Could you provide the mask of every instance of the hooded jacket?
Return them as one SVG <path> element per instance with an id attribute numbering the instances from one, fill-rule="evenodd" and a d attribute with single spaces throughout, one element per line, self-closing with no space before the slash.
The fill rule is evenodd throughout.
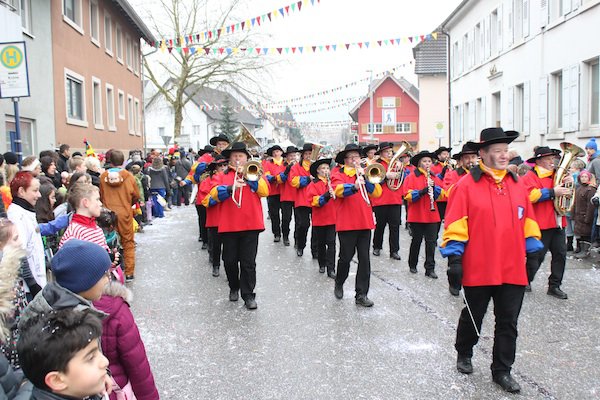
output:
<path id="1" fill-rule="evenodd" d="M 94 302 L 94 306 L 108 315 L 102 322 L 103 328 L 101 340 L 103 352 L 109 361 L 109 368 L 113 377 L 119 386 L 124 387 L 129 381 L 137 400 L 154 400 L 159 399 L 158 393 L 146 354 L 144 345 L 140 335 L 129 305 L 132 296 L 131 291 L 121 284 L 114 281 L 105 287 L 103 296 L 98 300 Z M 117 395 L 111 394 L 110 399 L 115 400 Z"/>

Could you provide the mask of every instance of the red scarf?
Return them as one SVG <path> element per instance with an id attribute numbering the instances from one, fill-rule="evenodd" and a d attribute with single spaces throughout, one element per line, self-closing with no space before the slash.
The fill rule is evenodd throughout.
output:
<path id="1" fill-rule="evenodd" d="M 95 217 L 88 217 L 80 214 L 74 213 L 72 219 L 72 223 L 77 223 L 86 227 L 89 228 L 95 229 L 97 225 L 96 226 L 96 222 Z"/>

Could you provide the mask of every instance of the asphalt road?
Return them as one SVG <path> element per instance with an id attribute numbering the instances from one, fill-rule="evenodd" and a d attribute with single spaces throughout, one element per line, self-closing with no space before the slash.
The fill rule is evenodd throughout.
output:
<path id="1" fill-rule="evenodd" d="M 546 295 L 549 256 L 538 274 L 531 293 L 526 294 L 520 319 L 517 355 L 512 373 L 522 386 L 521 395 L 506 395 L 491 379 L 490 369 L 493 331 L 493 315 L 490 309 L 484 321 L 480 343 L 476 346 L 473 360 L 475 372 L 468 377 L 455 370 L 456 355 L 453 344 L 462 301 L 448 294 L 444 260 L 436 254 L 439 280 L 426 279 L 421 261 L 418 274 L 409 274 L 407 262 L 410 237 L 401 227 L 401 261 L 391 261 L 386 243 L 380 257 L 371 256 L 372 268 L 370 298 L 376 303 L 370 310 L 354 305 L 354 265 L 345 287 L 345 298 L 340 301 L 333 297 L 333 280 L 319 273 L 316 260 L 312 260 L 308 248 L 302 258 L 297 257 L 293 248 L 274 242 L 269 228 L 260 235 L 257 263 L 257 310 L 248 312 L 240 302 L 228 302 L 228 288 L 224 272 L 217 278 L 212 277 L 207 252 L 199 248 L 195 210 L 192 206 L 175 209 L 138 235 L 136 281 L 130 285 L 134 293 L 133 310 L 143 338 L 162 399 L 492 399 L 515 398 L 540 399 L 600 399 L 600 295 L 600 271 L 596 270 L 595 259 L 585 261 L 569 260 L 563 287 L 570 297 L 565 302 Z"/>

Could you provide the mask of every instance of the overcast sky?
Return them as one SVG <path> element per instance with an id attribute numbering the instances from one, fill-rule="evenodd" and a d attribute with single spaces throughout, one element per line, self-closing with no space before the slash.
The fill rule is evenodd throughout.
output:
<path id="1" fill-rule="evenodd" d="M 263 90 L 275 101 L 308 95 L 369 77 L 368 69 L 378 73 L 404 64 L 408 66 L 397 71 L 395 76 L 403 76 L 417 86 L 417 79 L 413 72 L 415 67 L 409 64 L 412 60 L 412 48 L 414 44 L 407 43 L 379 48 L 375 41 L 380 39 L 404 37 L 431 33 L 456 7 L 461 0 L 323 0 L 318 4 L 304 6 L 301 11 L 284 18 L 280 17 L 255 29 L 260 35 L 258 42 L 260 47 L 284 47 L 334 44 L 371 41 L 370 49 L 363 50 L 346 50 L 282 56 L 267 56 L 280 61 L 264 79 Z M 237 9 L 231 23 L 265 14 L 270 11 L 291 4 L 293 0 L 246 0 Z M 296 115 L 298 121 L 326 121 L 349 120 L 348 112 L 357 102 L 353 102 L 334 109 L 310 114 Z M 304 101 L 313 103 L 323 100 L 336 100 L 365 95 L 369 85 L 366 83 L 325 96 Z M 161 15 L 157 0 L 130 0 L 142 18 L 147 20 L 148 14 Z M 328 105 L 313 105 L 291 109 L 298 111 L 322 108 Z M 168 57 L 166 52 L 160 57 Z"/>

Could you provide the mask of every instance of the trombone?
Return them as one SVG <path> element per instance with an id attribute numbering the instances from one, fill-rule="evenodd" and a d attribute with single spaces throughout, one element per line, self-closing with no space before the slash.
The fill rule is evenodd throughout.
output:
<path id="1" fill-rule="evenodd" d="M 263 173 L 262 164 L 259 162 L 254 160 L 250 160 L 242 166 L 239 165 L 239 162 L 236 162 L 235 169 L 235 174 L 234 181 L 232 187 L 232 191 L 231 196 L 232 200 L 237 207 L 241 208 L 242 204 L 243 186 L 237 183 L 238 179 L 242 178 L 248 181 L 258 181 Z"/>
<path id="2" fill-rule="evenodd" d="M 386 171 L 382 164 L 376 162 L 369 165 L 366 169 L 362 170 L 359 163 L 356 163 L 355 165 L 357 177 L 362 177 L 370 183 L 375 184 L 379 184 L 385 180 L 386 175 Z M 359 183 L 359 190 L 364 201 L 370 206 L 371 204 L 368 193 L 365 183 Z"/>

